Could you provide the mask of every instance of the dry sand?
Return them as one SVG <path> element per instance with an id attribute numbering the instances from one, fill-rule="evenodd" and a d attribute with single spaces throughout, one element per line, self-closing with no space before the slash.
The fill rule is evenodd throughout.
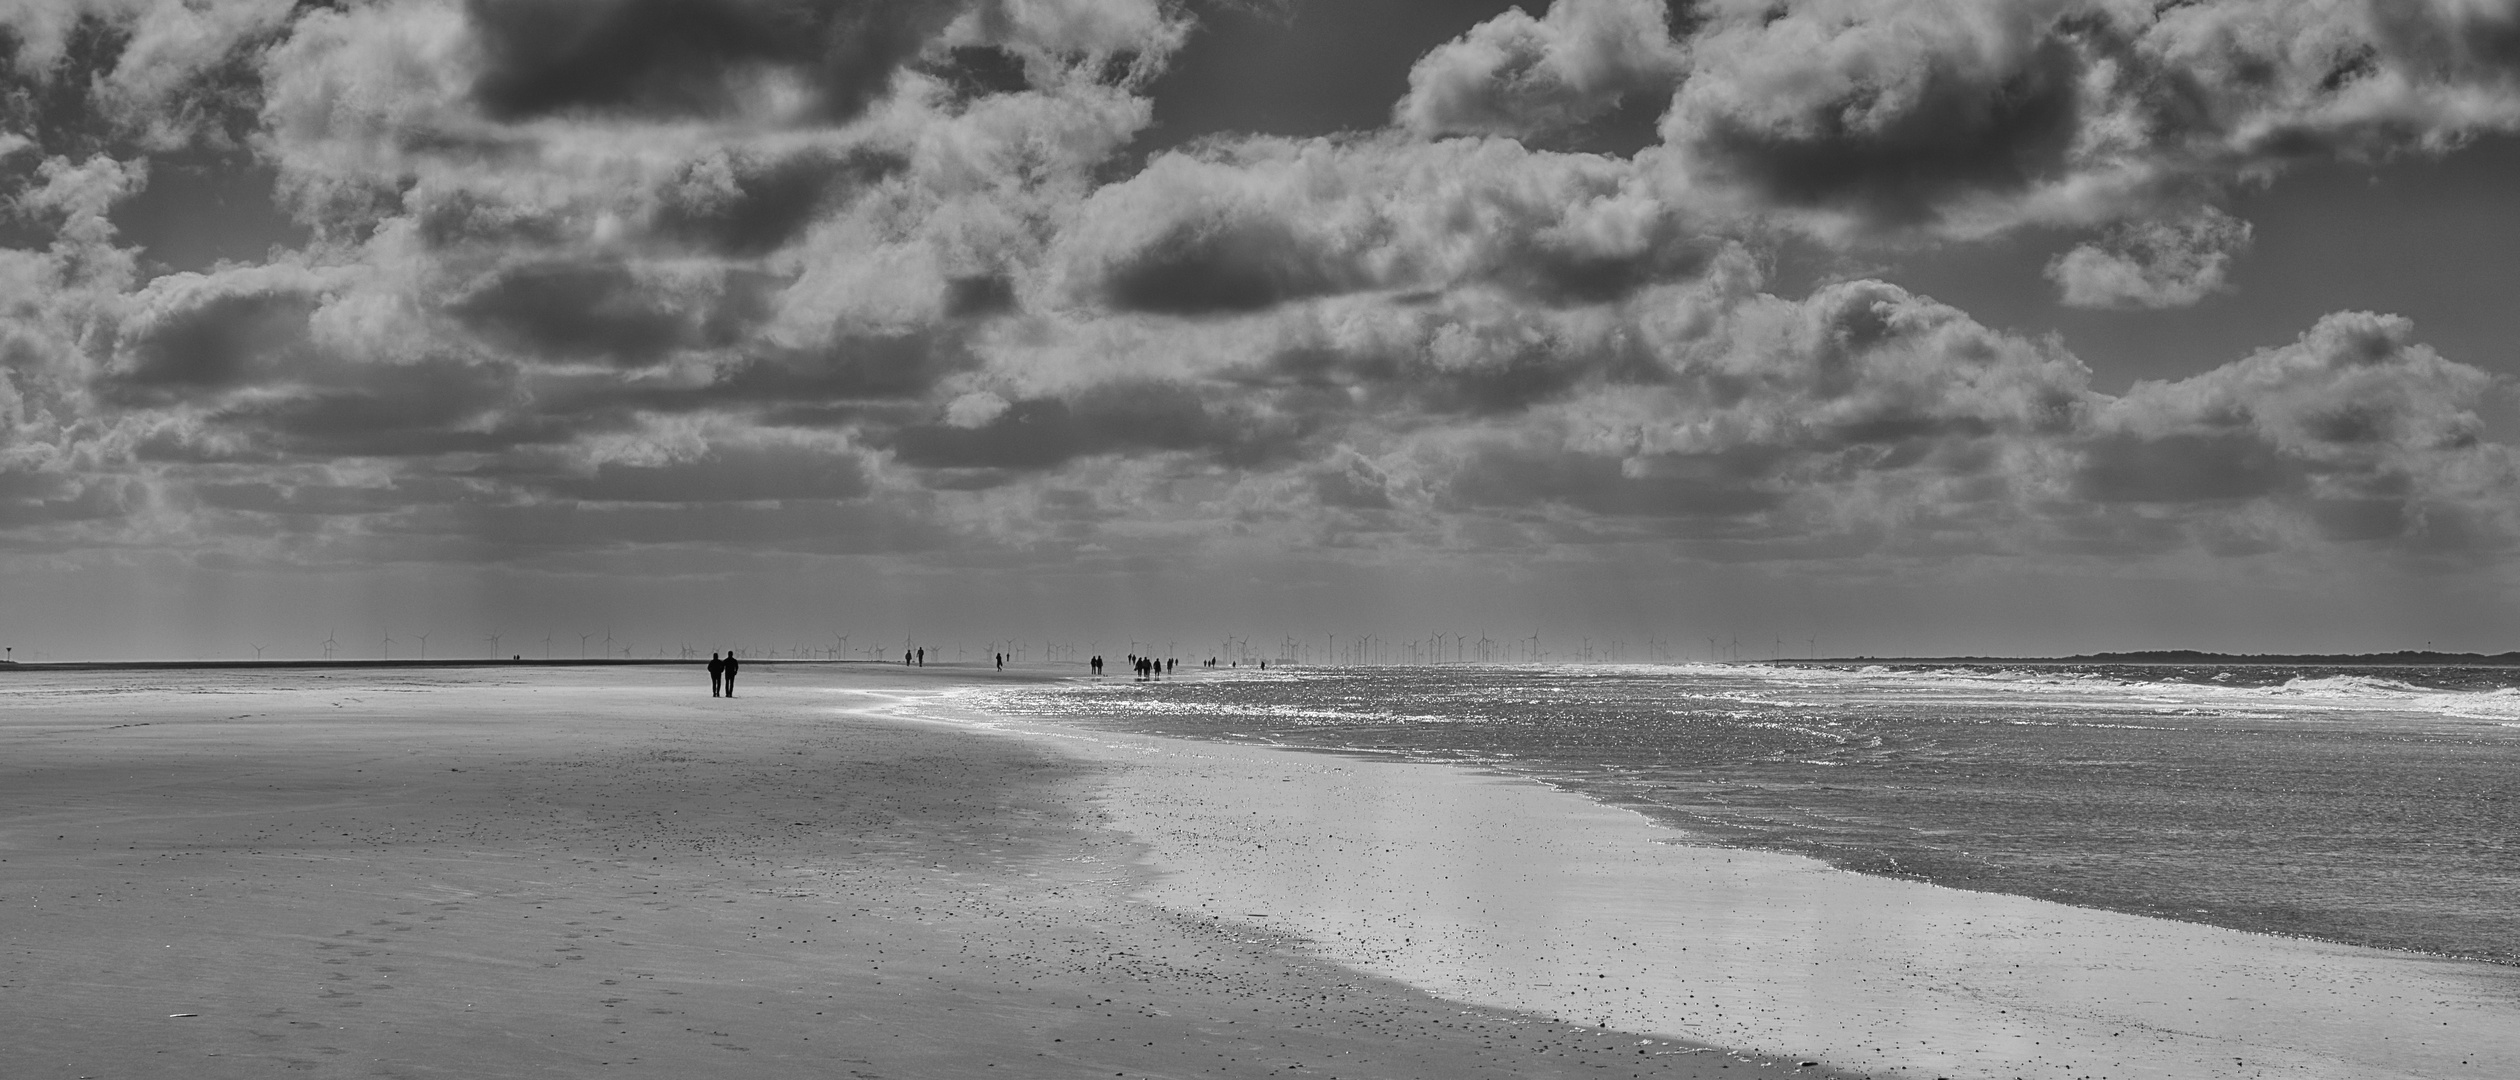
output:
<path id="1" fill-rule="evenodd" d="M 1035 739 L 853 713 L 859 690 L 926 688 L 987 675 L 751 666 L 740 699 L 709 699 L 695 669 L 0 673 L 0 1077 L 652 1077 L 1264 1076 L 1362 1077 L 1741 1076 L 1753 1071 L 1824 1073 L 1444 999 L 1328 963 L 1266 922 L 1145 903 L 1147 850 L 1104 822 L 1104 767 Z"/>

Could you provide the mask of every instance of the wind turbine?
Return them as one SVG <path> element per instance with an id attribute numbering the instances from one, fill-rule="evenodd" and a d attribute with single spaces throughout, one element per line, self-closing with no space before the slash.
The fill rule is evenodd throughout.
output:
<path id="1" fill-rule="evenodd" d="M 328 637 L 322 641 L 325 652 L 325 657 L 328 661 L 333 658 L 336 646 L 333 633 L 328 630 Z"/>
<path id="2" fill-rule="evenodd" d="M 503 634 L 493 633 L 484 636 L 490 647 L 489 651 L 492 658 L 496 658 L 499 652 L 499 642 Z"/>
<path id="3" fill-rule="evenodd" d="M 390 660 L 390 650 L 392 639 L 389 633 L 383 637 L 383 659 Z"/>
<path id="4" fill-rule="evenodd" d="M 545 646 L 546 660 L 551 660 L 551 643 L 553 635 L 548 632 L 542 640 L 542 642 Z"/>
<path id="5" fill-rule="evenodd" d="M 261 661 L 263 652 L 266 646 L 259 644 L 255 644 L 251 646 L 255 652 L 257 661 Z"/>
<path id="6" fill-rule="evenodd" d="M 587 659 L 588 644 L 593 635 L 590 633 L 581 633 L 581 659 Z"/>
<path id="7" fill-rule="evenodd" d="M 427 657 L 427 644 L 430 634 L 424 633 L 417 636 L 421 644 L 421 658 L 425 660 Z"/>

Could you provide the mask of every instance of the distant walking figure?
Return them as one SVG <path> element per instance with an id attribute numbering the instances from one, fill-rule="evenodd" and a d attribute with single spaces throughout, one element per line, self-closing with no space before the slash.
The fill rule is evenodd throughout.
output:
<path id="1" fill-rule="evenodd" d="M 736 695 L 734 686 L 739 667 L 739 663 L 734 653 L 730 649 L 726 655 L 723 667 L 724 696 L 730 698 Z"/>
<path id="2" fill-rule="evenodd" d="M 911 651 L 906 649 L 904 655 L 904 666 L 911 666 L 912 662 L 912 655 Z"/>
<path id="3" fill-rule="evenodd" d="M 917 666 L 924 667 L 925 650 L 923 646 L 916 650 Z"/>
<path id="4" fill-rule="evenodd" d="M 1003 671 L 1005 660 L 1005 655 L 1003 652 L 993 653 L 997 671 Z"/>
<path id="5" fill-rule="evenodd" d="M 725 664 L 717 652 L 713 652 L 711 659 L 706 666 L 710 678 L 712 697 L 717 697 L 721 696 L 725 668 Z"/>

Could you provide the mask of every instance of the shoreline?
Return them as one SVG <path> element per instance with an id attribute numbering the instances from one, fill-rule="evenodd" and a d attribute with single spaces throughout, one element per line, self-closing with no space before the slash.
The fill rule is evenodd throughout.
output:
<path id="1" fill-rule="evenodd" d="M 2501 965 L 2350 946 L 1859 874 L 1799 855 L 1702 843 L 1634 809 L 1493 769 L 1274 745 L 1142 735 L 1044 720 L 965 717 L 965 721 L 1063 739 L 1111 762 L 1123 793 L 1110 800 L 1117 820 L 1148 842 L 1170 874 L 1150 894 L 1178 911 L 1207 911 L 1225 896 L 1268 907 L 1334 959 L 1464 1000 L 1781 1053 L 1789 1050 L 1874 1075 L 2250 1077 L 2503 1076 L 2519 1068 L 2520 972 Z M 1719 946 L 1687 955 L 1690 941 Z"/>
<path id="2" fill-rule="evenodd" d="M 1139 847 L 1104 820 L 1099 767 L 1036 741 L 863 715 L 882 693 L 924 695 L 986 681 L 855 669 L 763 669 L 734 701 L 710 699 L 687 671 L 329 672 L 277 682 L 249 670 L 183 680 L 98 673 L 0 683 L 0 1024 L 0 1075 L 258 1077 L 293 1071 L 323 1076 L 960 1076 L 1719 1077 L 1772 1062 L 1454 1001 L 1324 961 L 1283 930 L 1184 915 L 1132 897 L 1146 880 Z"/>

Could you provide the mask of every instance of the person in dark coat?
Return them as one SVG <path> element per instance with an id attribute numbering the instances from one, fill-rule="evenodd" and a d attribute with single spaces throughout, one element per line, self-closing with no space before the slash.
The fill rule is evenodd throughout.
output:
<path id="1" fill-rule="evenodd" d="M 724 696 L 730 698 L 735 696 L 734 685 L 739 667 L 739 663 L 734 653 L 730 650 L 726 656 L 723 667 Z"/>
<path id="2" fill-rule="evenodd" d="M 713 652 L 710 660 L 707 665 L 707 670 L 710 678 L 712 698 L 721 696 L 723 679 L 725 670 L 725 663 L 717 652 Z"/>

